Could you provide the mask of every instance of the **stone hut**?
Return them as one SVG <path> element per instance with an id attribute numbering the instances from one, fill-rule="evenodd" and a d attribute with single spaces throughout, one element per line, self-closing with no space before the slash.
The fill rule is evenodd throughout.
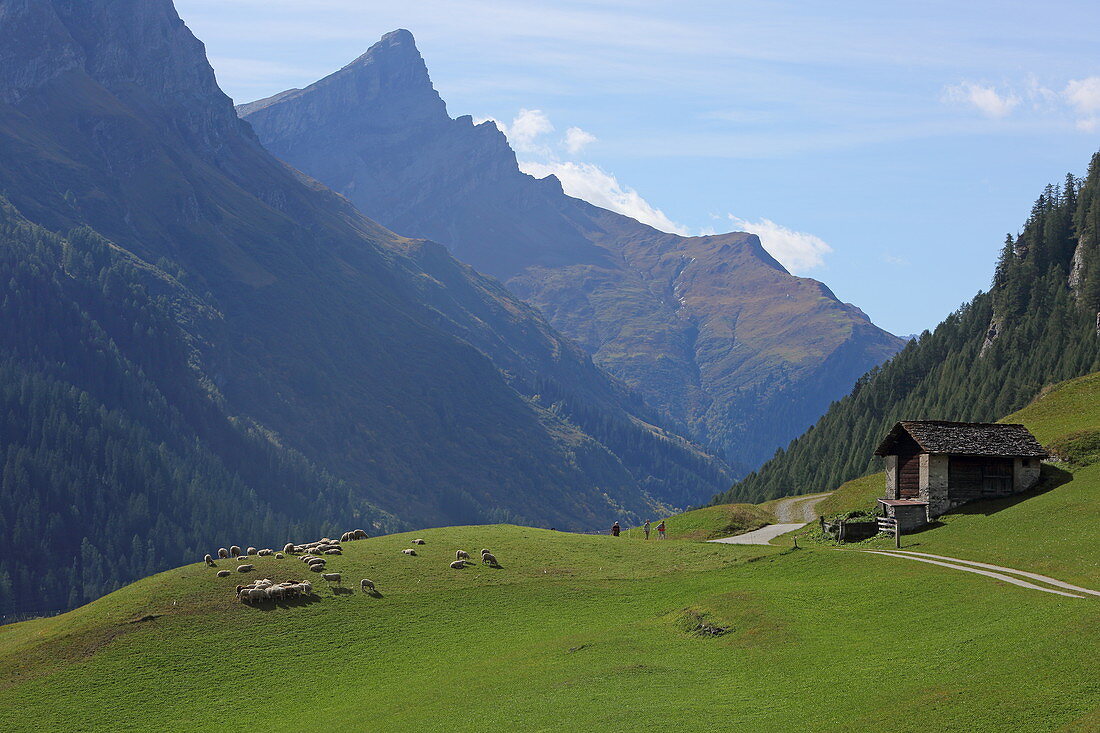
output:
<path id="1" fill-rule="evenodd" d="M 1016 424 L 968 423 L 938 421 L 903 421 L 896 424 L 874 452 L 886 461 L 886 494 L 880 501 L 886 516 L 896 517 L 904 530 L 921 525 L 959 505 L 976 500 L 1018 493 L 1034 487 L 1039 480 L 1041 460 L 1047 457 L 1046 452 L 1026 427 Z"/>

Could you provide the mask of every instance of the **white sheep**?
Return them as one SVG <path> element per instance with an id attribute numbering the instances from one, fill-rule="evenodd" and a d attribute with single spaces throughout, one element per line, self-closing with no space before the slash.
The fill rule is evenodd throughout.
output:
<path id="1" fill-rule="evenodd" d="M 248 555 L 253 555 L 257 554 L 257 548 L 253 547 L 249 546 L 251 547 L 247 547 L 245 554 Z"/>
<path id="2" fill-rule="evenodd" d="M 321 577 L 327 581 L 334 582 L 340 585 L 342 578 L 341 573 L 323 573 Z"/>
<path id="3" fill-rule="evenodd" d="M 275 559 L 284 559 L 285 557 L 284 553 L 279 552 L 274 554 Z"/>
<path id="4" fill-rule="evenodd" d="M 214 562 L 213 557 L 209 554 L 204 555 L 204 561 L 207 565 L 212 567 L 216 567 L 216 563 Z"/>
<path id="5" fill-rule="evenodd" d="M 324 571 L 325 567 L 321 564 L 314 564 L 309 566 L 309 571 L 320 573 Z"/>
<path id="6" fill-rule="evenodd" d="M 244 564 L 237 566 L 236 570 L 241 573 L 253 571 L 253 564 Z"/>
<path id="7" fill-rule="evenodd" d="M 498 563 L 496 557 L 491 553 L 484 553 L 482 556 L 483 563 L 496 566 Z"/>
<path id="8" fill-rule="evenodd" d="M 465 568 L 466 564 L 466 560 L 457 560 L 449 564 L 452 569 L 461 569 Z"/>
<path id="9" fill-rule="evenodd" d="M 352 533 L 348 532 L 344 532 L 341 536 L 341 542 L 346 542 L 350 540 L 351 539 L 350 534 Z"/>
<path id="10" fill-rule="evenodd" d="M 229 552 L 233 557 L 237 557 L 241 555 L 241 550 L 239 546 L 234 545 L 229 548 Z"/>
<path id="11" fill-rule="evenodd" d="M 260 556 L 271 556 L 274 552 L 270 549 L 265 549 L 258 550 L 257 555 Z"/>
<path id="12" fill-rule="evenodd" d="M 225 548 L 220 548 L 218 551 L 218 558 L 225 559 L 229 557 L 229 551 Z"/>
<path id="13" fill-rule="evenodd" d="M 488 549 L 483 549 L 479 552 L 481 552 L 481 555 L 490 554 L 490 550 Z"/>
<path id="14" fill-rule="evenodd" d="M 419 545 L 423 545 L 425 544 L 425 540 L 421 539 L 422 538 L 418 538 L 413 540 L 413 544 Z"/>
<path id="15" fill-rule="evenodd" d="M 414 556 L 418 553 L 413 549 L 405 549 L 401 551 L 404 555 Z"/>
<path id="16" fill-rule="evenodd" d="M 358 529 L 353 531 L 354 539 L 367 539 L 368 537 L 367 533 L 363 529 Z"/>
<path id="17" fill-rule="evenodd" d="M 270 596 L 267 588 L 254 588 L 249 591 L 250 599 L 254 602 L 268 600 Z"/>
<path id="18" fill-rule="evenodd" d="M 288 543 L 284 546 L 283 551 L 284 553 L 289 554 L 295 552 L 295 545 L 292 543 Z"/>
<path id="19" fill-rule="evenodd" d="M 324 551 L 324 554 L 329 555 L 341 555 L 342 551 L 338 548 L 332 548 Z"/>
<path id="20" fill-rule="evenodd" d="M 312 595 L 312 585 L 310 581 L 306 580 L 299 584 L 301 588 L 304 595 Z"/>
<path id="21" fill-rule="evenodd" d="M 470 557 L 469 553 L 463 550 L 456 550 L 456 559 L 461 560 L 469 559 Z"/>
<path id="22" fill-rule="evenodd" d="M 375 585 L 371 580 L 367 579 L 361 579 L 361 590 L 365 593 L 369 591 L 374 593 L 375 589 Z"/>
<path id="23" fill-rule="evenodd" d="M 229 570 L 221 570 L 217 572 L 217 577 L 221 578 L 222 577 L 227 577 L 231 574 Z"/>

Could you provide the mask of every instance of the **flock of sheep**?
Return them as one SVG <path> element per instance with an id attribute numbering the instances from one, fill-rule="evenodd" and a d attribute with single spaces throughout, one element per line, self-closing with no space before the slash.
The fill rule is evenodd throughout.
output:
<path id="1" fill-rule="evenodd" d="M 338 541 L 327 538 L 299 545 L 287 543 L 281 552 L 269 549 L 241 548 L 235 545 L 217 550 L 217 558 L 239 560 L 252 556 L 272 556 L 276 559 L 284 559 L 289 555 L 294 555 L 313 572 L 320 573 L 322 580 L 342 585 L 342 574 L 337 572 L 326 572 L 326 556 L 342 555 L 341 543 L 368 538 L 366 532 L 360 528 L 343 533 Z M 266 578 L 236 587 L 236 597 L 240 602 L 249 604 L 298 598 L 313 595 L 313 587 L 309 580 L 287 581 L 278 583 Z M 450 563 L 451 569 L 462 569 L 471 562 L 469 553 L 463 550 L 456 550 L 456 560 Z M 493 567 L 499 567 L 496 557 L 487 549 L 481 549 L 482 562 Z M 375 585 L 370 579 L 361 579 L 359 588 L 365 593 L 375 593 Z M 235 568 L 238 573 L 252 572 L 255 566 L 250 563 L 241 563 Z M 209 567 L 217 567 L 217 562 L 210 553 L 203 558 Z M 217 577 L 227 577 L 232 574 L 228 569 L 222 569 L 217 571 Z M 416 549 L 409 548 L 401 551 L 406 555 L 417 556 Z M 417 538 L 413 540 L 413 545 L 425 545 L 425 540 Z"/>

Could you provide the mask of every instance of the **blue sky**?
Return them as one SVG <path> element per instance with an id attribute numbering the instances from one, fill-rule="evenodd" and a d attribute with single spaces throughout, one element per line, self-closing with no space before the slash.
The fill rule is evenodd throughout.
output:
<path id="1" fill-rule="evenodd" d="M 1070 171 L 1081 174 L 1100 139 L 1100 2 L 721 2 L 713 0 L 564 2 L 310 0 L 176 0 L 180 14 L 206 45 L 221 86 L 239 103 L 308 84 L 346 64 L 391 29 L 411 29 L 450 113 L 499 120 L 529 173 L 558 172 L 570 192 L 668 228 L 693 234 L 742 229 L 760 233 L 765 245 L 794 272 L 822 280 L 888 330 L 904 335 L 928 328 L 987 284 L 1006 231 L 1016 232 L 1043 185 Z"/>

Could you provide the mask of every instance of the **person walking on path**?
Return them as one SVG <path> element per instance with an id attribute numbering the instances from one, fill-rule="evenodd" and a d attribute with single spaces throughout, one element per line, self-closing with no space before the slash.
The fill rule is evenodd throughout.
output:
<path id="1" fill-rule="evenodd" d="M 665 523 L 663 520 L 657 525 L 658 539 L 661 540 L 666 539 L 666 530 Z"/>
<path id="2" fill-rule="evenodd" d="M 645 534 L 645 540 L 649 539 L 651 528 L 649 520 L 646 520 L 643 526 L 644 536 Z"/>
<path id="3" fill-rule="evenodd" d="M 616 521 L 611 528 L 611 532 L 613 536 L 618 537 L 621 531 L 619 523 Z"/>

